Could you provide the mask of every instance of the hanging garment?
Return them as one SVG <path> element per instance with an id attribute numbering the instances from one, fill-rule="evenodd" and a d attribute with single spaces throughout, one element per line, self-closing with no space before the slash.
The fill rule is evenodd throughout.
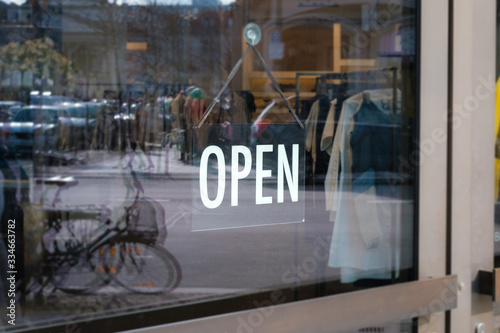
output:
<path id="1" fill-rule="evenodd" d="M 305 147 L 307 151 L 311 153 L 313 164 L 312 168 L 313 170 L 313 176 L 315 172 L 315 166 L 317 155 L 315 140 L 317 135 L 317 126 L 319 111 L 319 99 L 313 103 L 310 111 L 308 116 L 305 122 L 306 142 L 306 146 Z"/>
<path id="2" fill-rule="evenodd" d="M 394 126 L 398 126 L 392 108 L 392 89 L 370 90 L 362 94 L 354 95 L 343 103 L 339 124 L 332 145 L 328 144 L 325 136 L 324 147 L 331 148 L 331 156 L 325 183 L 326 209 L 331 212 L 330 218 L 334 222 L 330 251 L 329 266 L 341 268 L 341 282 L 352 282 L 363 278 L 386 279 L 391 278 L 391 273 L 398 270 L 400 244 L 391 236 L 396 234 L 399 227 L 400 206 L 394 204 L 393 198 L 398 196 L 398 189 L 393 190 L 384 178 L 380 179 L 380 174 L 391 171 L 394 166 L 391 162 L 397 155 L 391 155 L 388 162 L 377 156 L 382 152 L 385 158 L 393 152 L 393 140 L 399 140 L 393 136 Z M 364 97 L 369 94 L 369 101 Z M 376 138 L 381 142 L 372 141 Z M 390 153 L 383 152 L 386 148 Z M 398 92 L 398 102 L 401 94 Z M 400 114 L 400 108 L 395 112 Z M 384 138 L 387 133 L 390 138 Z M 386 132 L 386 127 L 391 129 Z M 388 145 L 387 140 L 392 141 Z"/>
<path id="3" fill-rule="evenodd" d="M 322 133 L 320 144 L 320 150 L 326 152 L 330 157 L 332 153 L 333 141 L 337 130 L 337 126 L 340 120 L 341 110 L 343 106 L 344 101 L 347 99 L 347 95 L 338 95 L 332 102 L 325 122 L 325 126 Z"/>
<path id="4" fill-rule="evenodd" d="M 351 174 L 353 180 L 371 170 L 374 171 L 377 183 L 386 183 L 385 174 L 394 170 L 394 163 L 396 156 L 400 155 L 400 145 L 396 141 L 400 136 L 400 122 L 399 115 L 395 115 L 386 113 L 379 107 L 384 107 L 388 110 L 389 105 L 376 106 L 374 103 L 364 100 L 358 112 L 354 115 L 353 119 L 355 125 L 350 135 L 350 144 L 352 152 L 352 165 Z"/>
<path id="5" fill-rule="evenodd" d="M 328 153 L 320 149 L 321 137 L 324 128 L 330 127 L 328 124 L 328 119 L 329 109 L 335 105 L 336 99 L 331 102 L 324 96 L 317 96 L 314 99 L 311 109 L 305 122 L 305 145 L 306 151 L 305 155 L 306 161 L 306 185 L 312 185 L 312 187 L 307 191 L 313 195 L 307 199 L 311 201 L 306 205 L 305 212 L 304 239 L 310 242 L 314 242 L 321 238 L 325 238 L 329 233 L 331 228 L 331 224 L 328 217 L 328 212 L 321 208 L 323 206 L 324 192 L 323 183 L 328 165 L 329 157 Z M 333 124 L 331 127 L 333 132 Z"/>
<path id="6" fill-rule="evenodd" d="M 313 185 L 322 185 L 327 171 L 329 159 L 329 155 L 320 149 L 322 137 L 328 114 L 331 107 L 331 101 L 325 96 L 319 96 L 314 98 L 314 100 L 305 123 L 306 147 L 306 179 L 310 179 L 313 180 Z"/>

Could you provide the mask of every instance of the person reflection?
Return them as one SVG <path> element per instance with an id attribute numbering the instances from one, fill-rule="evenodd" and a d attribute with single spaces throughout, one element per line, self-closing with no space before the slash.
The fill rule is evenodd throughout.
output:
<path id="1" fill-rule="evenodd" d="M 144 168 L 149 171 L 151 171 L 155 168 L 151 155 L 151 147 L 156 141 L 157 133 L 156 128 L 157 124 L 155 122 L 155 108 L 154 101 L 152 99 L 146 103 L 138 103 L 134 119 L 130 119 L 129 124 L 130 149 L 131 147 L 130 157 L 126 167 L 132 169 L 134 160 L 137 153 L 137 148 L 141 149 L 145 156 L 147 161 L 147 165 L 145 168 L 142 158 L 139 157 L 139 168 Z"/>

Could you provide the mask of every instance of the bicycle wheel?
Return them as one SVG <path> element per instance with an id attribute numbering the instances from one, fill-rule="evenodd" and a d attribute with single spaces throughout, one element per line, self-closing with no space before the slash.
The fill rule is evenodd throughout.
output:
<path id="1" fill-rule="evenodd" d="M 114 281 L 131 292 L 145 294 L 164 293 L 169 292 L 176 288 L 180 282 L 181 278 L 181 268 L 175 257 L 166 250 L 160 247 L 155 247 L 139 242 L 129 242 L 124 241 L 116 243 L 114 260 L 117 261 L 112 265 L 117 269 L 112 276 Z"/>
<path id="2" fill-rule="evenodd" d="M 75 220 L 62 221 L 55 226 L 48 229 L 44 236 L 44 245 L 50 259 L 51 273 L 51 282 L 56 288 L 69 293 L 81 293 L 92 292 L 105 285 L 107 282 L 102 276 L 96 273 L 97 268 L 95 264 L 97 261 L 98 252 L 95 251 L 89 252 L 87 247 L 89 246 L 94 238 L 98 236 L 98 230 L 101 225 L 100 221 L 92 219 L 77 219 Z"/>
<path id="3" fill-rule="evenodd" d="M 90 252 L 84 251 L 78 254 L 72 255 L 52 255 L 52 275 L 51 280 L 54 287 L 67 293 L 82 294 L 87 294 L 95 292 L 109 283 L 110 279 L 98 272 L 98 268 L 95 264 L 97 261 L 98 251 L 97 250 Z"/>
<path id="4" fill-rule="evenodd" d="M 115 243 L 110 244 L 106 243 L 99 246 L 96 250 L 95 254 L 91 258 L 91 264 L 94 268 L 96 273 L 100 276 L 102 280 L 107 281 L 111 281 L 118 271 L 123 265 L 123 261 L 119 259 L 116 250 L 117 248 Z"/>

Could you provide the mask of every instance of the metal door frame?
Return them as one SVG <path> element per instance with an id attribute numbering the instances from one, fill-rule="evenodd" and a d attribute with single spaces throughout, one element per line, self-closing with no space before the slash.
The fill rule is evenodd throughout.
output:
<path id="1" fill-rule="evenodd" d="M 481 332 L 480 325 L 487 332 L 493 332 L 492 296 L 480 295 L 478 273 L 482 270 L 491 272 L 493 268 L 494 254 L 494 140 L 496 37 L 496 1 L 491 0 L 481 1 L 481 4 L 465 0 L 450 0 L 450 60 L 449 119 L 449 197 L 448 201 L 449 251 L 447 272 L 458 275 L 459 293 L 457 308 L 448 315 L 449 332 Z"/>

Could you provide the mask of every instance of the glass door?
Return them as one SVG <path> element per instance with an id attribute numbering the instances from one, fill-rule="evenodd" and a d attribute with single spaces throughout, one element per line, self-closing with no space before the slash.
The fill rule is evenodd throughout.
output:
<path id="1" fill-rule="evenodd" d="M 201 332 L 392 332 L 441 331 L 445 326 L 445 312 L 457 306 L 457 276 L 447 266 L 447 206 L 449 72 L 448 3 L 415 1 L 245 0 L 177 1 L 41 1 L 0 3 L 2 21 L 0 83 L 1 108 L 0 167 L 3 192 L 0 256 L 2 278 L 0 304 L 7 312 L 1 329 L 21 331 L 123 331 L 163 325 L 150 331 Z"/>

